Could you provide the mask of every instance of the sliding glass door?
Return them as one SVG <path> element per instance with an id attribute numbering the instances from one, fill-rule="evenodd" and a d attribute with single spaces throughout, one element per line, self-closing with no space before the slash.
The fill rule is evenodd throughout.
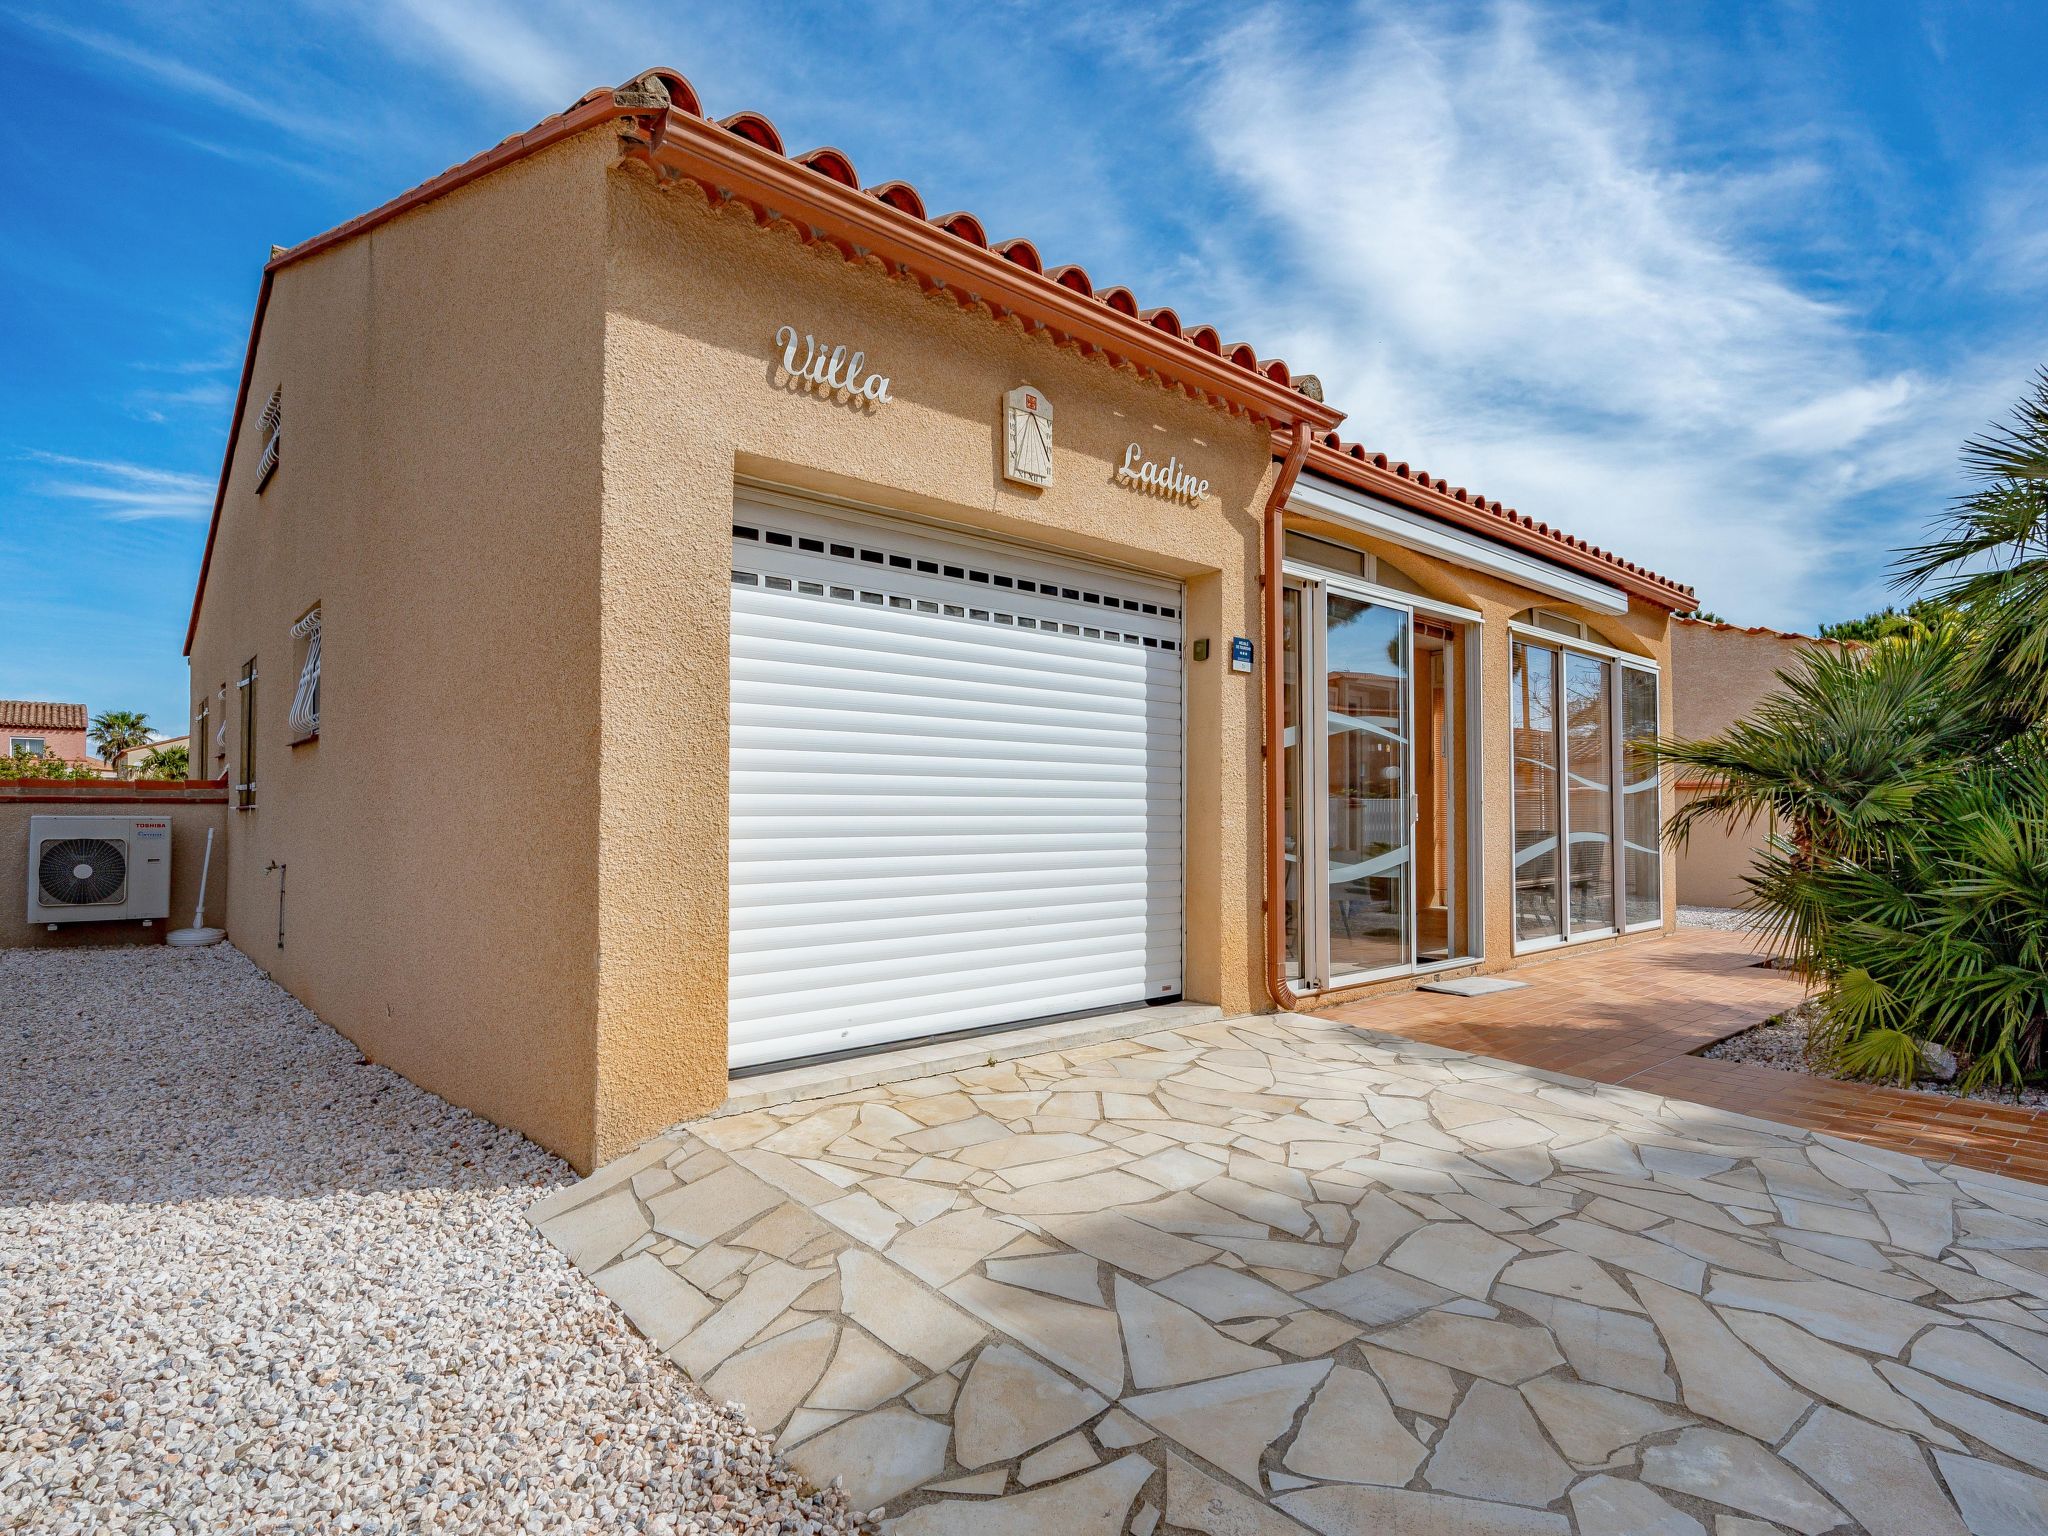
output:
<path id="1" fill-rule="evenodd" d="M 1613 821 L 1614 817 L 1612 701 L 1609 663 L 1574 651 L 1564 653 L 1565 723 L 1567 760 L 1567 889 L 1570 931 L 1575 934 L 1611 929 L 1614 925 Z"/>
<path id="2" fill-rule="evenodd" d="M 1461 862 L 1467 802 L 1459 712 L 1467 696 L 1461 628 L 1451 623 L 1417 621 L 1411 606 L 1362 582 L 1335 577 L 1291 581 L 1283 593 L 1283 806 L 1287 974 L 1318 988 L 1441 962 L 1466 953 L 1464 914 L 1470 895 Z"/>
<path id="3" fill-rule="evenodd" d="M 1554 649 L 1517 640 L 1512 645 L 1511 690 L 1513 770 L 1514 876 L 1516 937 L 1518 941 L 1558 935 L 1563 917 L 1560 783 L 1556 701 L 1558 654 Z"/>
<path id="4" fill-rule="evenodd" d="M 1412 964 L 1412 879 L 1414 801 L 1410 785 L 1410 656 L 1412 618 L 1409 611 L 1333 592 L 1324 594 L 1325 744 L 1328 794 L 1325 859 L 1330 979 Z"/>
<path id="5" fill-rule="evenodd" d="M 1650 925 L 1662 920 L 1660 825 L 1657 768 L 1649 750 L 1657 735 L 1657 674 L 1616 657 L 1519 634 L 1511 642 L 1511 730 L 1514 758 L 1513 828 L 1515 937 L 1522 947 Z"/>
<path id="6" fill-rule="evenodd" d="M 1658 737 L 1658 699 L 1656 675 L 1639 668 L 1624 666 L 1620 669 L 1621 689 L 1623 811 L 1622 815 L 1624 920 L 1629 927 L 1660 923 L 1663 915 L 1661 884 L 1662 857 L 1658 762 L 1652 750 Z"/>

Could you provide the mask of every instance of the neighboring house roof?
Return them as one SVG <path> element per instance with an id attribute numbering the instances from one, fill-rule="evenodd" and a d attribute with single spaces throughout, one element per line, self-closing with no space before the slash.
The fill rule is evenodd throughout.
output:
<path id="1" fill-rule="evenodd" d="M 167 736 L 156 737 L 148 741 L 125 749 L 118 755 L 123 762 L 130 757 L 145 756 L 150 753 L 182 745 L 189 746 L 189 735 L 180 735 L 175 737 Z"/>
<path id="2" fill-rule="evenodd" d="M 1855 640 L 1834 640 L 1802 633 L 1778 630 L 1764 626 L 1737 626 L 1724 621 L 1708 620 L 1681 615 L 1675 620 L 1679 623 L 1698 628 L 1757 636 L 1768 636 L 1775 639 L 1799 642 L 1811 645 L 1830 645 L 1840 647 L 1857 647 L 1867 643 Z"/>
<path id="3" fill-rule="evenodd" d="M 1666 608 L 1681 609 L 1697 606 L 1694 590 L 1466 488 L 1452 486 L 1423 469 L 1343 441 L 1332 431 L 1313 440 L 1304 468 L 1493 539 L 1524 549 L 1552 562 L 1589 574 Z"/>
<path id="4" fill-rule="evenodd" d="M 81 703 L 0 700 L 0 728 L 16 728 L 54 730 L 85 730 L 88 724 L 86 706 Z"/>

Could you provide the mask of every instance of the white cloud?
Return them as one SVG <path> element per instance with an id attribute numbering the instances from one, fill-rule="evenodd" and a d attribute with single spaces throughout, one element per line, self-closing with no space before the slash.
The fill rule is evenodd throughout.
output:
<path id="1" fill-rule="evenodd" d="M 1980 262 L 1989 280 L 2008 291 L 2037 293 L 2048 288 L 2048 168 L 2025 174 L 2008 174 L 1995 178 L 1985 199 Z"/>
<path id="2" fill-rule="evenodd" d="M 513 0 L 383 0 L 365 14 L 384 42 L 399 53 L 443 67 L 453 65 L 462 81 L 508 93 L 538 112 L 563 110 L 590 85 L 607 78 L 604 56 L 617 49 L 623 18 L 591 5 L 522 5 Z M 639 17 L 637 27 L 647 28 L 651 18 Z"/>
<path id="3" fill-rule="evenodd" d="M 161 47 L 143 46 L 113 34 L 36 15 L 18 15 L 14 18 L 171 89 L 298 138 L 330 140 L 340 136 L 339 126 L 307 110 L 300 97 L 247 90 L 207 70 L 175 58 Z"/>
<path id="4" fill-rule="evenodd" d="M 1830 393 L 1794 406 L 1775 417 L 1757 422 L 1754 430 L 1759 444 L 1791 455 L 1823 454 L 1860 443 L 1876 430 L 1900 420 L 1909 405 L 1915 402 L 1922 389 L 1910 375 L 1901 374 L 1886 378 L 1848 383 Z"/>
<path id="5" fill-rule="evenodd" d="M 66 472 L 38 482 L 31 489 L 33 494 L 86 504 L 111 521 L 187 520 L 202 521 L 210 517 L 216 485 L 212 478 L 120 461 L 89 459 L 37 451 L 25 457 Z"/>
<path id="6" fill-rule="evenodd" d="M 1771 261 L 1769 242 L 1743 220 L 1763 189 L 1797 182 L 1819 170 L 1780 160 L 1755 177 L 1682 152 L 1660 96 L 1638 82 L 1626 39 L 1581 26 L 1565 37 L 1532 8 L 1508 3 L 1461 30 L 1435 10 L 1376 7 L 1354 36 L 1301 47 L 1301 29 L 1269 13 L 1241 27 L 1217 48 L 1202 113 L 1209 153 L 1269 226 L 1313 307 L 1291 314 L 1290 358 L 1322 375 L 1353 436 L 1696 585 L 1705 603 L 1734 617 L 1790 624 L 1841 611 L 1872 566 L 1862 546 L 1847 573 L 1849 497 L 1926 488 L 1931 511 L 1952 475 L 1956 445 L 2011 388 L 2004 365 L 1942 377 L 1883 366 L 1857 315 L 1802 288 Z"/>

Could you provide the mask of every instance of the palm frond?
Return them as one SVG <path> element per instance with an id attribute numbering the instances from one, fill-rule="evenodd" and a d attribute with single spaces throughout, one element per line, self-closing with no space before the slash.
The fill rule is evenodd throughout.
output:
<path id="1" fill-rule="evenodd" d="M 1840 1044 L 1833 1054 L 1831 1065 L 1845 1076 L 1892 1083 L 1901 1087 L 1909 1086 L 1921 1073 L 1923 1065 L 1920 1042 L 1904 1032 L 1893 1028 L 1877 1028 L 1854 1036 Z"/>
<path id="2" fill-rule="evenodd" d="M 1894 585 L 1910 589 L 1936 582 L 1935 595 L 1954 609 L 1973 640 L 1974 676 L 2004 696 L 2007 716 L 2019 726 L 2048 720 L 2048 367 L 2038 371 L 2028 396 L 2015 408 L 2011 420 L 1964 444 L 1965 468 L 1984 485 L 1960 501 L 1932 539 L 1903 550 L 1894 564 Z"/>

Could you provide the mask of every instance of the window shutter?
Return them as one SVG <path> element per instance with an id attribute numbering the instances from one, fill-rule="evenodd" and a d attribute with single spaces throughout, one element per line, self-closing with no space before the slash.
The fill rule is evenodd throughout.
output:
<path id="1" fill-rule="evenodd" d="M 255 686 L 257 679 L 256 660 L 252 657 L 244 666 L 239 684 L 241 732 L 239 763 L 234 766 L 240 777 L 233 779 L 237 809 L 252 809 L 256 803 L 255 760 Z"/>

